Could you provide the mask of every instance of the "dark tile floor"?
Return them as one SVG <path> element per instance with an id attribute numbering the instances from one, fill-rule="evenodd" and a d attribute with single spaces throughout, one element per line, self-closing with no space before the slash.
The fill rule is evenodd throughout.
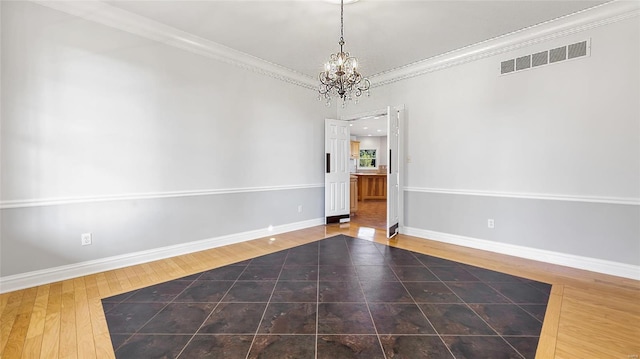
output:
<path id="1" fill-rule="evenodd" d="M 399 358 L 534 358 L 550 291 L 550 285 L 341 235 L 320 241 L 108 298 L 102 299 L 116 358 L 274 358 L 278 359 Z"/>

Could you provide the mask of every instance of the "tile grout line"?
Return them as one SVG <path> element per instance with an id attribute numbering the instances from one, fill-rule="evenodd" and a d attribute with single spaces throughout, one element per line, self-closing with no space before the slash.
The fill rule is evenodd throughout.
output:
<path id="1" fill-rule="evenodd" d="M 286 249 L 286 254 L 284 259 L 281 265 L 280 271 L 277 278 L 275 280 L 274 286 L 264 308 L 263 313 L 257 327 L 255 332 L 253 338 L 251 345 L 250 345 L 247 353 L 245 359 L 249 359 L 250 354 L 253 347 L 255 343 L 256 338 L 260 330 L 261 325 L 263 321 L 268 308 L 271 303 L 272 298 L 279 281 L 282 273 L 291 248 Z M 276 253 L 278 252 L 273 252 Z M 272 254 L 274 253 L 269 253 Z"/>
<path id="2" fill-rule="evenodd" d="M 121 344 L 118 349 L 127 344 L 132 337 L 140 333 L 140 331 L 161 313 L 165 309 L 171 304 L 173 303 L 175 299 L 183 293 L 188 288 L 196 281 L 194 280 L 188 285 L 174 297 L 170 301 L 166 302 L 164 306 L 157 311 L 153 316 L 142 325 Z M 176 280 L 180 280 L 180 278 L 176 278 L 171 280 L 156 284 L 152 286 L 165 284 Z M 140 291 L 150 287 L 146 287 L 135 290 L 136 293 Z M 123 304 L 127 300 L 124 300 L 117 305 Z M 164 303 L 162 302 L 155 302 L 151 301 L 150 303 Z M 135 293 L 130 296 L 127 299 L 131 298 Z M 114 348 L 114 356 L 116 350 Z M 142 334 L 147 334 L 146 332 Z M 165 334 L 170 334 L 169 332 Z M 114 307 L 112 310 L 116 308 Z"/>
<path id="3" fill-rule="evenodd" d="M 525 303 L 517 303 L 513 300 L 491 285 L 491 283 L 521 283 L 526 285 L 542 293 L 542 291 L 527 283 L 523 282 L 486 282 L 472 273 L 468 271 L 466 271 L 480 280 L 480 283 L 484 284 L 495 291 L 501 296 L 505 298 L 512 305 L 514 305 L 542 324 L 544 322 L 539 320 L 536 317 L 520 306 L 520 304 L 527 304 Z M 522 358 L 526 357 L 516 348 L 501 334 L 499 334 L 500 338 L 519 354 Z M 475 313 L 480 317 L 475 310 L 473 310 L 465 301 L 464 303 Z M 540 332 L 537 337 L 538 339 L 538 343 L 539 345 L 540 336 Z M 488 305 L 495 304 L 501 305 L 499 303 L 487 303 Z M 490 326 L 491 329 L 495 330 L 494 328 Z M 534 304 L 533 302 L 529 304 Z M 481 317 L 483 320 L 485 319 Z M 548 306 L 548 299 L 547 304 Z"/>
<path id="4" fill-rule="evenodd" d="M 492 330 L 510 347 L 519 355 L 520 355 L 522 359 L 527 359 L 515 348 L 492 326 L 483 318 L 465 301 L 452 289 L 448 286 L 446 282 L 443 281 L 434 273 L 439 280 L 455 295 L 459 298 L 466 307 L 470 310 L 479 318 Z M 482 280 L 463 268 L 460 268 L 480 281 L 479 282 L 485 284 Z M 498 292 L 508 300 L 510 299 Z M 492 286 L 491 288 L 495 290 Z"/>
<path id="5" fill-rule="evenodd" d="M 455 359 L 455 356 L 438 331 L 431 321 L 417 302 L 411 293 L 406 287 L 401 279 L 397 275 L 392 266 L 388 266 L 391 270 L 398 279 L 401 284 L 413 301 L 416 306 L 420 311 L 424 317 L 431 326 L 441 342 L 454 359 Z M 434 273 L 423 263 L 410 251 L 408 251 L 418 262 L 439 280 L 440 280 L 438 276 Z"/>
<path id="6" fill-rule="evenodd" d="M 379 333 L 377 329 L 376 324 L 373 318 L 367 297 L 363 290 L 362 281 L 360 280 L 360 276 L 351 256 L 351 251 L 348 245 L 347 248 L 347 253 L 349 254 L 349 258 L 353 267 L 356 268 L 355 272 L 358 279 L 358 284 L 362 293 L 365 303 L 368 312 L 375 332 L 376 338 L 378 339 L 378 343 L 382 351 L 383 357 L 384 359 L 388 359 Z M 376 246 L 377 251 L 379 251 Z M 345 244 L 346 246 L 346 239 Z"/>
<path id="7" fill-rule="evenodd" d="M 191 337 L 183 347 L 176 357 L 176 359 L 179 359 L 184 351 L 193 340 L 204 325 L 211 316 L 222 302 L 222 301 L 227 294 L 234 286 L 238 281 L 240 277 L 246 270 L 249 266 L 249 262 L 239 274 L 236 279 L 220 298 L 207 316 L 203 321 L 200 326 L 196 329 Z M 213 270 L 226 267 L 227 266 L 215 268 L 209 270 Z M 203 272 L 201 272 L 199 278 L 208 270 Z M 204 303 L 210 303 L 209 301 Z M 192 284 L 195 283 L 196 279 Z"/>
<path id="8" fill-rule="evenodd" d="M 493 286 L 490 284 L 495 283 L 521 283 L 526 285 L 537 290 L 538 289 L 526 283 L 522 282 L 485 282 L 483 281 L 481 282 L 497 292 L 502 296 L 508 300 L 511 304 L 515 305 L 522 310 L 531 316 L 536 320 L 542 324 L 544 322 L 540 320 L 527 310 L 521 307 L 521 305 L 543 305 L 547 306 L 549 299 L 547 297 L 547 304 L 533 303 L 518 303 L 513 300 L 505 295 Z M 544 294 L 547 294 L 539 290 L 538 290 Z M 492 302 L 487 304 L 493 304 Z M 550 297 L 548 293 L 547 296 Z M 498 302 L 494 304 L 499 304 Z"/>

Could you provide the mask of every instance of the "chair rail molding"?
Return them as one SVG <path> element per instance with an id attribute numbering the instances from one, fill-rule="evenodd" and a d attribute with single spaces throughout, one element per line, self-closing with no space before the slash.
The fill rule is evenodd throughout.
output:
<path id="1" fill-rule="evenodd" d="M 489 191 L 483 190 L 453 189 L 437 188 L 415 187 L 405 187 L 403 191 L 411 192 L 434 193 L 479 196 L 513 198 L 529 199 L 550 200 L 595 203 L 617 204 L 626 205 L 640 205 L 640 198 L 634 197 L 612 197 L 600 196 L 578 195 L 558 194 L 540 193 L 518 192 Z"/>
<path id="2" fill-rule="evenodd" d="M 304 189 L 319 188 L 323 188 L 325 184 L 305 184 L 301 185 L 292 185 L 270 186 L 255 187 L 235 188 L 211 189 L 175 191 L 135 193 L 106 195 L 84 196 L 64 197 L 11 200 L 0 201 L 0 209 L 5 209 L 57 205 L 61 205 L 82 203 L 101 202 L 125 200 L 131 200 L 152 199 L 178 197 L 204 196 L 225 194 L 276 191 Z"/>

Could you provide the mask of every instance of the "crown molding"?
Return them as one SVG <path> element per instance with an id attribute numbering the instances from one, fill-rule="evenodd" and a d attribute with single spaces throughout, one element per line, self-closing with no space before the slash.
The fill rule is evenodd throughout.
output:
<path id="1" fill-rule="evenodd" d="M 475 44 L 427 59 L 369 76 L 373 88 L 432 72 L 467 63 L 546 41 L 635 17 L 640 16 L 640 1 L 622 1 L 618 0 L 607 3 Z M 315 91 L 318 87 L 315 78 L 205 39 L 158 22 L 112 6 L 99 0 L 67 1 L 30 0 L 35 3 L 82 18 L 217 60 Z"/>
<path id="2" fill-rule="evenodd" d="M 369 76 L 373 88 L 436 71 L 482 59 L 550 40 L 581 32 L 634 17 L 640 16 L 640 1 L 613 1 L 601 5 L 555 19 L 507 34 L 462 48 L 384 72 Z"/>
<path id="3" fill-rule="evenodd" d="M 315 79 L 295 71 L 248 54 L 197 36 L 150 19 L 112 6 L 99 0 L 65 1 L 32 0 L 34 3 L 117 29 L 210 58 L 309 89 L 316 90 L 317 86 Z"/>

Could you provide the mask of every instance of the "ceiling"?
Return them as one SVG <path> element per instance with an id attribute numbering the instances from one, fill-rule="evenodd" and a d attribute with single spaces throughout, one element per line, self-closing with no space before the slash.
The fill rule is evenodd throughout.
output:
<path id="1" fill-rule="evenodd" d="M 353 136 L 387 136 L 387 117 L 383 114 L 384 115 L 369 116 L 358 119 L 350 122 L 350 134 Z"/>
<path id="2" fill-rule="evenodd" d="M 554 19 L 604 3 L 609 1 L 513 0 L 486 1 L 480 0 L 447 1 L 407 0 L 362 0 L 345 6 L 345 50 L 358 57 L 360 70 L 366 76 L 378 74 Z M 231 0 L 189 1 L 185 0 L 139 1 L 124 1 L 113 0 L 105 2 L 113 6 L 153 20 L 315 78 L 330 54 L 337 52 L 340 27 L 340 6 L 321 0 L 255 0 L 251 1 Z"/>

